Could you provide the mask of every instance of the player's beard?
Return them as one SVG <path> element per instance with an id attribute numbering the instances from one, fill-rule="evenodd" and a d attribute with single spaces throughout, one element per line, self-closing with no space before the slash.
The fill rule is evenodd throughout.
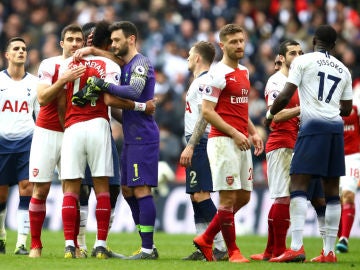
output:
<path id="1" fill-rule="evenodd" d="M 122 57 L 127 55 L 129 51 L 129 47 L 128 44 L 126 44 L 121 48 L 120 48 L 116 54 L 118 56 Z"/>

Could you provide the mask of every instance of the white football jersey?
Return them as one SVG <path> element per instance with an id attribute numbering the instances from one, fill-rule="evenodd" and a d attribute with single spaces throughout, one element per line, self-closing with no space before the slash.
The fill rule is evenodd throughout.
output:
<path id="1" fill-rule="evenodd" d="M 201 107 L 202 101 L 202 95 L 206 84 L 209 80 L 208 74 L 206 73 L 194 79 L 189 88 L 186 95 L 186 105 L 184 118 L 185 126 L 185 136 L 191 135 L 193 132 L 197 121 L 200 116 L 199 104 Z M 209 123 L 206 128 L 205 133 L 209 133 L 210 129 Z"/>
<path id="2" fill-rule="evenodd" d="M 38 73 L 39 80 L 39 84 L 49 85 L 49 86 L 53 84 L 55 82 L 53 82 L 55 74 L 58 70 L 55 66 L 57 65 L 61 66 L 60 65 L 64 60 L 61 54 L 60 56 L 51 57 L 43 60 L 39 66 Z M 57 75 L 56 78 L 57 80 Z"/>
<path id="3" fill-rule="evenodd" d="M 15 81 L 11 79 L 6 70 L 0 71 L 0 138 L 11 141 L 20 140 L 32 134 L 35 124 L 33 117 L 33 111 L 39 108 L 36 96 L 36 91 L 38 79 L 37 77 L 29 73 L 27 73 L 21 81 Z"/>
<path id="4" fill-rule="evenodd" d="M 276 98 L 283 89 L 286 83 L 287 79 L 287 77 L 281 72 L 279 71 L 269 77 L 265 89 L 265 98 L 267 102 L 267 106 L 272 106 Z"/>
<path id="5" fill-rule="evenodd" d="M 298 86 L 299 98 L 300 98 L 301 116 L 300 114 L 301 123 L 311 119 L 317 119 L 329 121 L 342 121 L 339 111 L 339 104 L 340 100 L 352 100 L 352 81 L 350 73 L 344 64 L 326 52 L 313 52 L 295 58 L 291 65 L 288 78 L 288 82 L 292 83 Z"/>

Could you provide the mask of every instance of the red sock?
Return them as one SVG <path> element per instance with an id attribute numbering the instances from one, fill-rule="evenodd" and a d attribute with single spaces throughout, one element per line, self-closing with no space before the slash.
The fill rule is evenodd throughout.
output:
<path id="1" fill-rule="evenodd" d="M 213 241 L 217 233 L 221 230 L 219 221 L 219 217 L 218 211 L 208 226 L 206 230 L 203 234 L 203 236 L 204 240 L 208 243 L 213 243 Z"/>
<path id="2" fill-rule="evenodd" d="M 74 237 L 76 224 L 77 215 L 78 195 L 74 193 L 69 192 L 65 192 L 63 198 L 62 213 L 63 227 L 65 240 L 71 240 L 75 241 Z"/>
<path id="3" fill-rule="evenodd" d="M 286 238 L 288 229 L 290 225 L 290 221 L 289 204 L 274 204 L 273 217 L 273 221 L 274 241 L 273 256 L 277 257 L 278 256 L 285 252 L 286 246 Z"/>
<path id="4" fill-rule="evenodd" d="M 108 234 L 110 217 L 111 213 L 110 195 L 109 192 L 102 192 L 104 193 L 99 193 L 96 198 L 97 198 L 96 212 L 97 228 L 97 236 L 98 240 L 102 240 L 106 241 L 107 236 Z"/>
<path id="5" fill-rule="evenodd" d="M 225 210 L 218 210 L 219 221 L 221 229 L 222 234 L 228 250 L 229 256 L 231 256 L 232 255 L 234 251 L 239 250 L 239 249 L 236 244 L 236 237 L 234 219 L 234 215 L 233 211 Z"/>
<path id="6" fill-rule="evenodd" d="M 42 200 L 32 197 L 30 201 L 29 208 L 30 229 L 31 237 L 31 248 L 42 248 L 41 236 L 41 232 L 43 224 L 45 219 L 46 213 L 46 200 Z"/>
<path id="7" fill-rule="evenodd" d="M 340 237 L 344 237 L 349 238 L 351 229 L 354 221 L 355 213 L 355 206 L 356 205 L 347 203 L 342 206 L 341 221 L 341 230 Z"/>
<path id="8" fill-rule="evenodd" d="M 78 233 L 79 235 L 80 225 L 80 207 L 78 203 L 77 206 L 77 214 L 75 227 L 74 236 L 74 241 L 75 247 L 79 247 L 77 239 Z"/>
<path id="9" fill-rule="evenodd" d="M 273 220 L 274 205 L 273 203 L 269 211 L 268 216 L 268 236 L 266 250 L 265 248 L 265 253 L 272 254 L 273 252 L 274 241 Z"/>

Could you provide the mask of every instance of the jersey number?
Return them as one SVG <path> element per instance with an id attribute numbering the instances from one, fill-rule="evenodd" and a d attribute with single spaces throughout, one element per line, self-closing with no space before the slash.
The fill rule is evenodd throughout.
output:
<path id="1" fill-rule="evenodd" d="M 336 89 L 338 84 L 341 80 L 341 78 L 336 77 L 329 74 L 328 76 L 327 74 L 327 79 L 333 81 L 333 83 L 331 87 L 328 95 L 325 100 L 326 103 L 329 103 L 335 90 Z M 324 84 L 326 74 L 323 72 L 319 72 L 318 75 L 320 78 L 319 89 L 318 96 L 318 100 L 321 101 L 323 100 Z"/>

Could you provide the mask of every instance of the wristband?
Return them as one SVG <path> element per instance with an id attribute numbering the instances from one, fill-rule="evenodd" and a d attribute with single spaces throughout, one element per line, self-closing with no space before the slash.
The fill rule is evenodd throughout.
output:
<path id="1" fill-rule="evenodd" d="M 135 111 L 145 111 L 146 107 L 146 103 L 134 102 L 135 103 L 134 110 Z"/>
<path id="2" fill-rule="evenodd" d="M 272 120 L 274 117 L 273 113 L 272 115 L 269 109 L 266 113 L 265 119 L 266 118 L 268 120 Z"/>

